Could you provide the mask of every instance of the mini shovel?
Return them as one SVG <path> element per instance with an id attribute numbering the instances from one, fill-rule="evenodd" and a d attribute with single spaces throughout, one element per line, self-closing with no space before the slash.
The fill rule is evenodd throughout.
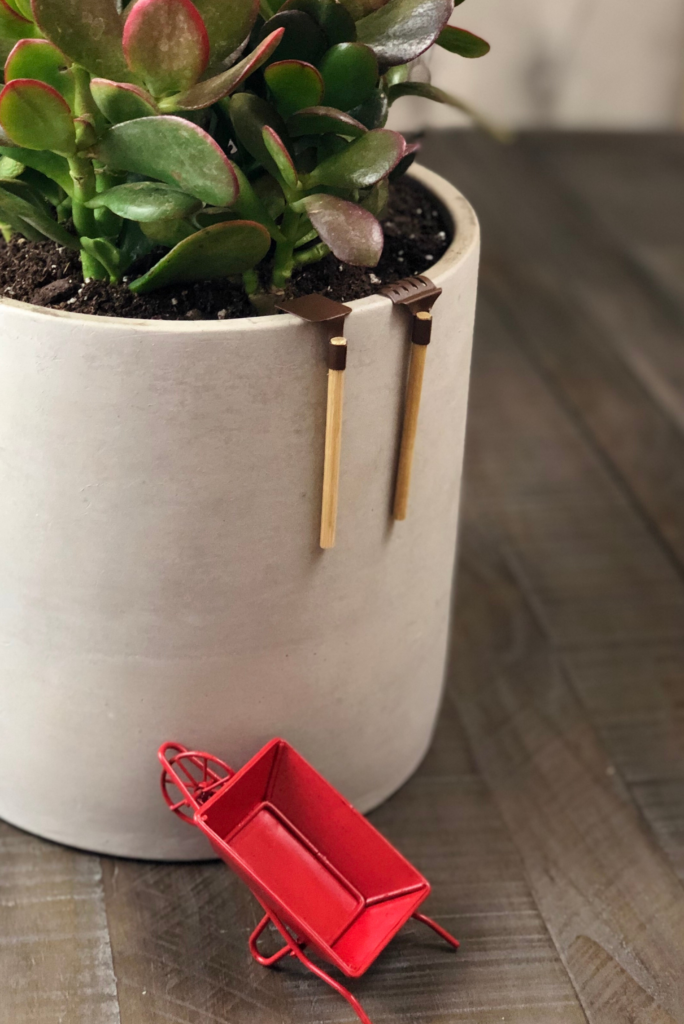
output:
<path id="1" fill-rule="evenodd" d="M 428 345 L 431 339 L 432 317 L 431 309 L 442 290 L 422 275 L 405 279 L 379 289 L 397 305 L 405 305 L 412 315 L 411 353 L 405 399 L 403 424 L 393 509 L 394 520 L 406 520 L 425 364 Z"/>
<path id="2" fill-rule="evenodd" d="M 343 331 L 345 317 L 351 312 L 350 308 L 319 294 L 314 294 L 295 299 L 279 301 L 276 305 L 282 311 L 291 313 L 310 323 L 324 323 L 328 325 L 328 348 L 327 352 L 328 380 L 324 464 L 320 540 L 320 548 L 327 549 L 335 546 L 339 485 L 344 387 L 344 373 L 346 366 L 347 344 Z"/>

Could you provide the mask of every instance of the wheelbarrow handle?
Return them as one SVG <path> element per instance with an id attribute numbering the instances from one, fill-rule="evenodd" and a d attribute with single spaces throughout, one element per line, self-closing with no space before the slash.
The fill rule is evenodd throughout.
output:
<path id="1" fill-rule="evenodd" d="M 162 793 L 169 808 L 180 817 L 194 825 L 194 816 L 205 802 L 219 790 L 235 773 L 227 764 L 216 757 L 203 751 L 193 751 L 176 742 L 166 742 L 158 749 L 158 758 L 162 766 L 161 783 Z M 169 791 L 169 785 L 176 786 L 182 796 L 182 800 L 175 800 Z M 190 814 L 184 813 L 183 808 L 187 808 Z"/>

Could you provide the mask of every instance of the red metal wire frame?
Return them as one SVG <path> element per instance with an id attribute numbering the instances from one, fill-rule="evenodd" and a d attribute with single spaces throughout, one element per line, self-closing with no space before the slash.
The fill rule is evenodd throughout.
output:
<path id="1" fill-rule="evenodd" d="M 271 966 L 288 954 L 294 956 L 312 973 L 331 987 L 347 1001 L 363 1024 L 372 1024 L 359 1002 L 348 989 L 307 957 L 303 950 L 306 944 L 302 942 L 297 942 L 275 915 L 269 912 L 256 928 L 249 940 L 250 950 L 257 961 L 264 966 Z M 261 957 L 256 946 L 256 942 L 270 921 L 288 944 L 271 958 Z"/>
<path id="2" fill-rule="evenodd" d="M 181 818 L 194 825 L 193 817 L 183 812 L 183 806 L 195 811 L 222 785 L 234 774 L 233 770 L 218 758 L 201 751 L 190 751 L 178 744 L 168 743 L 163 746 L 159 754 L 163 769 L 160 782 L 163 797 L 168 807 Z M 182 800 L 175 800 L 169 791 L 169 786 L 175 786 L 183 796 Z M 200 779 L 193 774 L 185 763 L 186 761 L 200 772 Z M 176 751 L 171 757 L 167 757 L 167 751 Z"/>
<path id="3" fill-rule="evenodd" d="M 412 915 L 414 919 L 428 926 L 457 950 L 460 946 L 460 942 L 436 922 L 427 916 L 417 912 Z"/>

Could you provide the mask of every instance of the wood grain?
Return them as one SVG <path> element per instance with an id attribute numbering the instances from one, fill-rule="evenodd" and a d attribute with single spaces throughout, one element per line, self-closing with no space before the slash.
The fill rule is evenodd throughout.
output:
<path id="1" fill-rule="evenodd" d="M 44 842 L 0 822 L 0 1024 L 121 1024 L 104 903 L 101 868 L 98 858 Z"/>
<path id="2" fill-rule="evenodd" d="M 428 346 L 424 345 L 412 344 L 407 382 L 397 475 L 393 508 L 393 518 L 398 521 L 404 521 L 407 516 L 411 481 L 423 382 Z M 431 313 L 419 312 L 416 317 L 431 318 Z"/>
<path id="3" fill-rule="evenodd" d="M 320 541 L 320 547 L 324 549 L 335 547 L 339 489 L 342 436 L 345 371 L 329 369 L 328 373 L 324 463 Z M 329 344 L 347 347 L 346 339 L 342 337 L 333 337 Z"/>

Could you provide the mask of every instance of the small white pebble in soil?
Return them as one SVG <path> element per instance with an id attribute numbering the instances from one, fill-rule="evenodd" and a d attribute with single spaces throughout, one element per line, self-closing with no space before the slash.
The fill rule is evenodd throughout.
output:
<path id="1" fill-rule="evenodd" d="M 24 245 L 26 241 L 27 240 L 22 237 L 21 237 L 17 239 L 17 244 L 20 245 Z"/>
<path id="2" fill-rule="evenodd" d="M 68 305 L 69 304 L 74 304 L 77 300 L 76 296 L 71 298 L 67 300 Z"/>
<path id="3" fill-rule="evenodd" d="M 397 262 L 403 263 L 404 261 L 404 257 L 398 256 L 397 258 Z"/>
<path id="4" fill-rule="evenodd" d="M 434 260 L 434 256 L 430 254 L 426 254 L 424 258 L 428 261 L 432 261 Z"/>
<path id="5" fill-rule="evenodd" d="M 416 238 L 416 235 L 413 233 L 412 232 L 409 236 L 409 240 L 410 238 L 412 240 Z"/>
<path id="6" fill-rule="evenodd" d="M 444 231 L 441 231 L 437 232 L 435 237 L 439 240 L 442 241 L 446 240 L 446 232 Z"/>
<path id="7" fill-rule="evenodd" d="M 228 316 L 227 309 L 223 309 L 217 312 L 217 319 L 222 320 L 226 319 Z"/>
<path id="8" fill-rule="evenodd" d="M 344 266 L 343 264 L 339 264 L 338 267 L 338 271 L 340 272 L 344 271 Z"/>
<path id="9" fill-rule="evenodd" d="M 171 303 L 173 306 L 177 306 L 178 302 L 178 299 L 174 297 L 175 298 L 171 298 Z"/>
<path id="10" fill-rule="evenodd" d="M 131 279 L 132 278 L 128 275 L 127 275 L 122 278 L 122 279 L 124 283 L 128 283 Z"/>
<path id="11" fill-rule="evenodd" d="M 381 284 L 381 278 L 376 275 L 377 274 L 371 273 L 370 272 L 369 277 L 370 282 L 374 285 Z"/>
<path id="12" fill-rule="evenodd" d="M 416 208 L 415 213 L 417 215 L 422 215 L 423 211 L 422 208 Z"/>
<path id="13" fill-rule="evenodd" d="M 398 252 L 398 256 L 403 256 L 404 254 L 404 250 L 399 250 Z"/>

